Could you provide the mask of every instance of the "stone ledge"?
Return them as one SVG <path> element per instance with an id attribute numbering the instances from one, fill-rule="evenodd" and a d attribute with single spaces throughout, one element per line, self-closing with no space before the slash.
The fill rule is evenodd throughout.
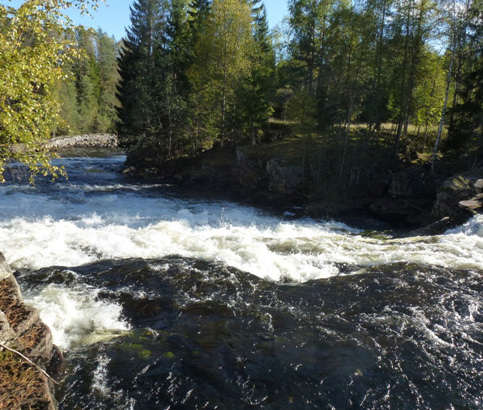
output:
<path id="1" fill-rule="evenodd" d="M 52 343 L 52 336 L 50 330 L 41 320 L 37 310 L 24 304 L 18 284 L 10 268 L 6 262 L 4 256 L 0 252 L 0 343 L 4 346 L 0 346 L 0 409 L 27 409 L 50 410 L 58 408 L 54 396 L 53 382 L 39 369 L 45 370 L 53 361 L 58 361 L 60 353 Z M 28 362 L 19 355 L 9 349 L 16 350 L 33 361 L 35 365 Z"/>

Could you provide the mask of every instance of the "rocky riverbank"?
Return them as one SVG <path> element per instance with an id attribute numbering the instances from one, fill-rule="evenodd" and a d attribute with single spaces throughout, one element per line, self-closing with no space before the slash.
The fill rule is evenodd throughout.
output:
<path id="1" fill-rule="evenodd" d="M 37 310 L 24 304 L 20 289 L 12 272 L 4 257 L 0 252 L 0 409 L 27 409 L 50 410 L 58 407 L 53 392 L 53 383 L 47 373 L 56 373 L 62 360 L 60 351 L 52 343 L 52 336 L 50 330 L 41 320 Z"/>
<path id="2" fill-rule="evenodd" d="M 84 134 L 86 135 L 66 136 L 53 138 L 45 143 L 46 147 L 52 150 L 59 150 L 69 148 L 86 148 L 91 147 L 114 148 L 118 146 L 118 136 L 111 134 Z"/>
<path id="3" fill-rule="evenodd" d="M 154 167 L 141 157 L 135 158 L 128 154 L 126 173 L 143 174 L 150 177 L 161 178 L 166 182 L 208 193 L 218 194 L 241 202 L 278 209 L 282 211 L 293 209 L 296 216 L 328 217 L 341 218 L 359 216 L 375 218 L 395 228 L 409 231 L 424 228 L 426 234 L 442 232 L 452 226 L 460 224 L 476 213 L 483 213 L 483 168 L 450 176 L 444 167 L 439 172 L 432 174 L 429 166 L 417 164 L 402 166 L 386 175 L 374 172 L 354 186 L 346 189 L 336 183 L 329 171 L 320 178 L 327 178 L 326 186 L 319 182 L 319 190 L 314 188 L 314 174 L 306 171 L 300 158 L 290 159 L 264 152 L 253 152 L 249 149 L 227 147 L 208 151 L 195 158 L 180 158 Z"/>

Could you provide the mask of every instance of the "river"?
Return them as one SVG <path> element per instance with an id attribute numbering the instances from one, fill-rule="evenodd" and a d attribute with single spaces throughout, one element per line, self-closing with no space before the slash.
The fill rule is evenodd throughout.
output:
<path id="1" fill-rule="evenodd" d="M 483 217 L 478 215 L 462 226 L 438 236 L 400 236 L 386 232 L 363 229 L 332 220 L 294 219 L 289 213 L 281 215 L 218 199 L 202 199 L 167 185 L 136 180 L 119 172 L 126 157 L 115 151 L 69 157 L 58 161 L 65 166 L 70 179 L 53 181 L 39 179 L 34 187 L 14 175 L 0 189 L 0 248 L 16 273 L 27 302 L 40 310 L 42 319 L 51 327 L 55 341 L 65 355 L 65 374 L 57 393 L 60 409 L 222 409 L 407 408 L 470 409 L 483 407 Z"/>

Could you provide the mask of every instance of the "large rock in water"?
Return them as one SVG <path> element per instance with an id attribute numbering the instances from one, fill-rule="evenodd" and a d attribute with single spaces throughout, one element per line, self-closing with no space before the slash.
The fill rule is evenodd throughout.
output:
<path id="1" fill-rule="evenodd" d="M 40 369 L 46 369 L 60 358 L 60 352 L 52 343 L 51 330 L 40 320 L 38 311 L 24 304 L 20 289 L 14 276 L 3 255 L 0 252 L 0 405 L 0 409 L 55 409 L 57 405 L 53 394 L 53 383 Z M 31 360 L 35 365 L 29 362 L 12 350 L 17 351 Z"/>
<path id="2" fill-rule="evenodd" d="M 473 214 L 483 212 L 483 179 L 483 167 L 479 169 L 469 172 L 456 175 L 446 180 L 438 191 L 437 198 L 432 211 L 433 215 L 438 218 L 449 217 L 457 222 L 463 221 Z"/>

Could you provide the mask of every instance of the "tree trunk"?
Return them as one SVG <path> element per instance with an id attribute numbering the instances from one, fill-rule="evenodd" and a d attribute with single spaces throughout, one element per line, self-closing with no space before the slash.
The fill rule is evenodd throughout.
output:
<path id="1" fill-rule="evenodd" d="M 454 63 L 456 48 L 456 38 L 454 38 L 451 57 L 446 83 L 445 97 L 438 129 L 438 131 L 433 149 L 431 164 L 431 172 L 434 174 L 436 157 L 438 152 L 444 126 L 445 122 L 445 117 L 449 95 L 451 83 L 453 67 Z M 456 32 L 454 35 L 456 36 Z"/>

